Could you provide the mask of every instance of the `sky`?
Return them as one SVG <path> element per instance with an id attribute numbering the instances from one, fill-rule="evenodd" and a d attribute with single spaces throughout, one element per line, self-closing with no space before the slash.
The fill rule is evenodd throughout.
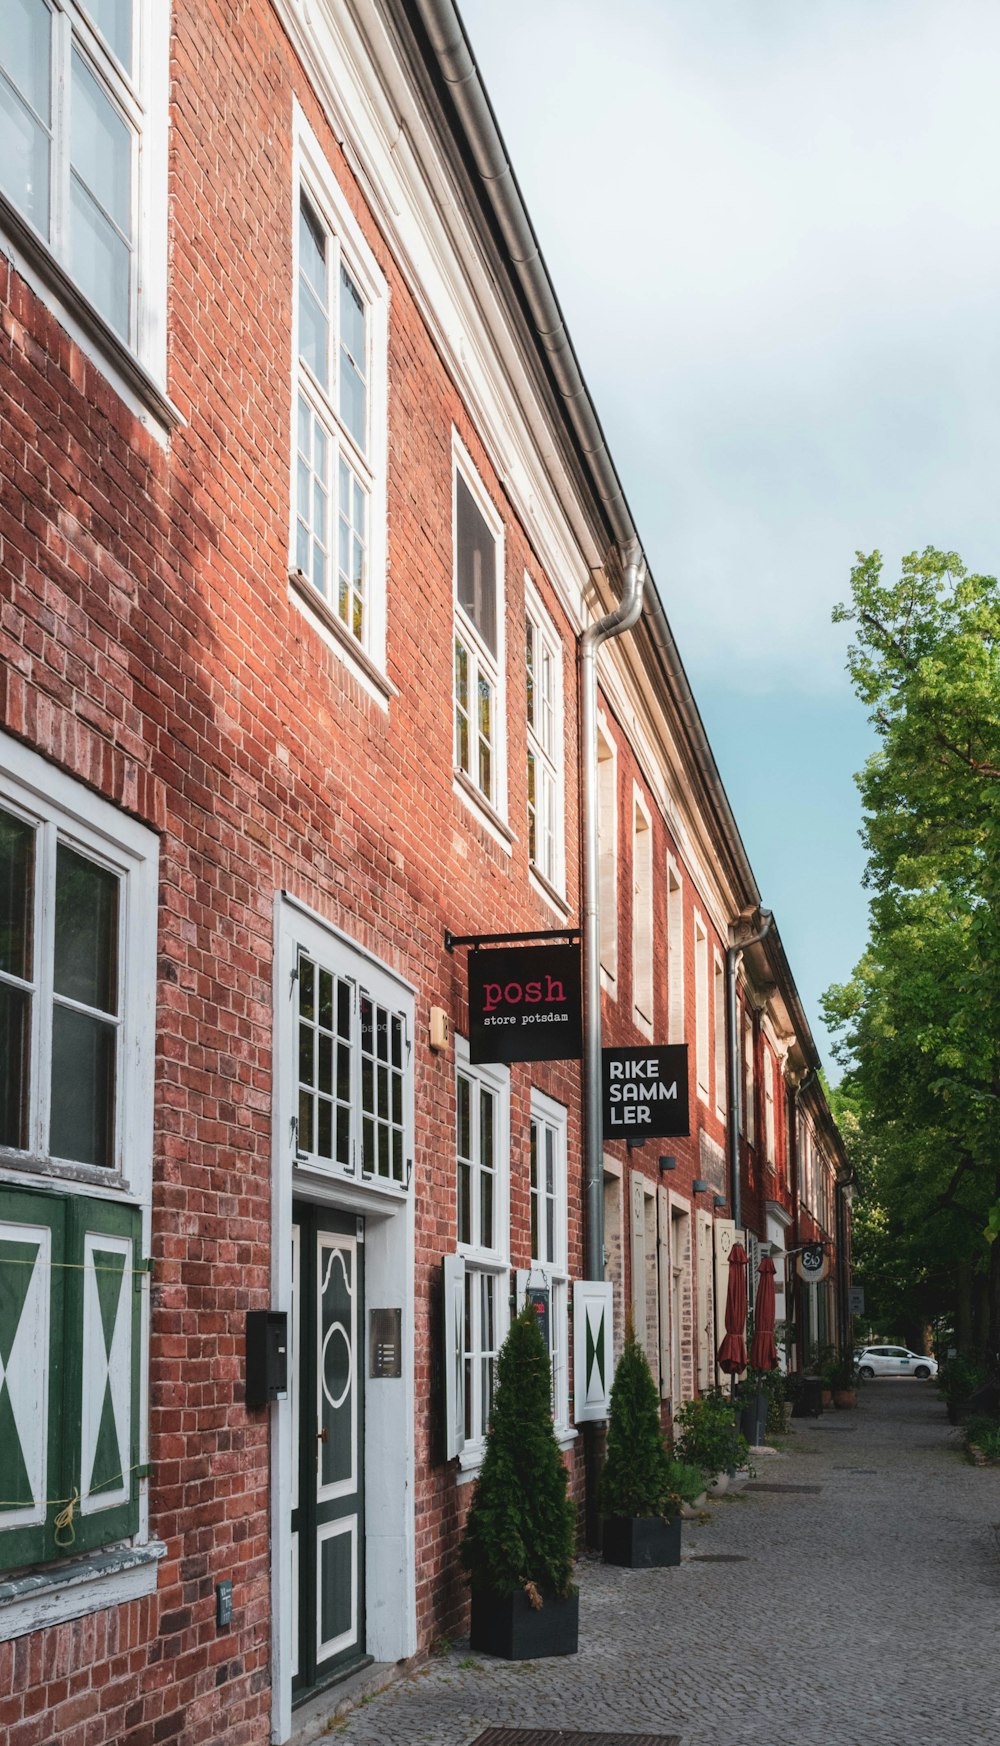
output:
<path id="1" fill-rule="evenodd" d="M 853 778 L 875 742 L 844 670 L 849 628 L 831 624 L 832 606 L 848 597 L 854 552 L 879 549 L 892 576 L 903 554 L 930 545 L 958 552 L 970 568 L 996 575 L 1000 554 L 1000 6 L 989 0 L 561 0 L 459 0 L 461 12 L 704 722 L 765 905 L 773 909 L 818 1048 L 834 1081 L 839 1075 L 819 1013 L 822 990 L 848 978 L 866 943 L 867 917 L 860 806 Z"/>

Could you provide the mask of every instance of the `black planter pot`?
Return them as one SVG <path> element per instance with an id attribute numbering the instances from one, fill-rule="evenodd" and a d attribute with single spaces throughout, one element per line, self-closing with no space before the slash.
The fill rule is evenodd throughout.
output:
<path id="1" fill-rule="evenodd" d="M 740 1428 L 750 1447 L 758 1447 L 765 1442 L 769 1400 L 765 1390 L 757 1390 L 742 1403 L 740 1415 Z"/>
<path id="2" fill-rule="evenodd" d="M 681 1552 L 681 1517 L 667 1523 L 661 1517 L 617 1518 L 605 1519 L 603 1526 L 603 1555 L 605 1563 L 630 1568 L 653 1568 L 679 1565 Z"/>
<path id="3" fill-rule="evenodd" d="M 541 1609 L 533 1608 L 523 1590 L 504 1596 L 474 1586 L 472 1593 L 471 1646 L 473 1650 L 516 1661 L 576 1653 L 578 1648 L 579 1594 L 575 1589 L 564 1600 L 545 1593 Z"/>

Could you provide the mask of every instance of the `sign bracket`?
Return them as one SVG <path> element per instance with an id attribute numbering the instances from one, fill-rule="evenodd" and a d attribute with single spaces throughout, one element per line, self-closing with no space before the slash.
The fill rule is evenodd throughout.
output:
<path id="1" fill-rule="evenodd" d="M 455 936 L 447 927 L 444 931 L 444 947 L 450 954 L 457 948 L 471 948 L 475 951 L 484 946 L 499 946 L 517 942 L 555 940 L 578 941 L 581 937 L 581 930 L 570 928 L 488 935 Z"/>

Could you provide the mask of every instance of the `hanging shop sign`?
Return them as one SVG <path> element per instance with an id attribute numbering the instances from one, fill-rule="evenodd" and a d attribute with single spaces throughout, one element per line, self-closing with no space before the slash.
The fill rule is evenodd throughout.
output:
<path id="1" fill-rule="evenodd" d="M 864 1288 L 860 1286 L 854 1286 L 849 1289 L 848 1307 L 850 1315 L 865 1315 L 865 1295 Z"/>
<path id="2" fill-rule="evenodd" d="M 690 1133 L 688 1097 L 688 1045 L 682 1044 L 634 1048 L 610 1048 L 602 1050 L 603 1110 L 604 1139 L 638 1139 L 684 1136 Z"/>
<path id="3" fill-rule="evenodd" d="M 577 1059 L 582 1055 L 581 960 L 578 945 L 542 945 L 472 950 L 469 959 L 469 1051 L 472 1064 L 568 1059 Z"/>
<path id="4" fill-rule="evenodd" d="M 823 1243 L 808 1244 L 800 1251 L 797 1262 L 797 1272 L 800 1279 L 812 1283 L 817 1283 L 826 1278 L 829 1267 L 829 1260 Z"/>

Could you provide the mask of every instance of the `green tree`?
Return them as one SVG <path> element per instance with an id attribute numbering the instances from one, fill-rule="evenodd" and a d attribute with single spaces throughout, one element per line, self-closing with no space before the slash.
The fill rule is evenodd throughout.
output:
<path id="1" fill-rule="evenodd" d="M 498 1382 L 482 1467 L 477 1481 L 461 1547 L 461 1560 L 472 1584 L 506 1596 L 522 1588 L 537 1605 L 544 1590 L 562 1598 L 569 1592 L 575 1556 L 576 1511 L 567 1493 L 567 1475 L 552 1426 L 550 1358 L 533 1309 L 528 1305 L 514 1321 L 498 1357 Z"/>
<path id="2" fill-rule="evenodd" d="M 860 555 L 852 574 L 852 600 L 833 614 L 856 629 L 847 664 L 857 693 L 866 706 L 880 743 L 859 777 L 871 899 L 869 946 L 848 984 L 827 991 L 827 1021 L 841 1032 L 838 1050 L 879 1215 L 860 1236 L 889 1285 L 892 1275 L 915 1311 L 954 1315 L 961 1338 L 997 1360 L 1000 1353 L 1000 1244 L 986 1245 L 985 1232 L 1000 1225 L 1000 902 L 1000 595 L 995 578 L 969 574 L 955 555 L 929 549 L 904 559 L 898 582 L 884 582 L 881 554 Z"/>
<path id="3" fill-rule="evenodd" d="M 680 1500 L 674 1488 L 672 1467 L 661 1428 L 659 1398 L 646 1356 L 636 1338 L 630 1310 L 626 1326 L 624 1346 L 617 1365 L 610 1400 L 606 1459 L 599 1486 L 599 1503 L 603 1517 L 663 1517 L 671 1520 L 677 1513 Z"/>

